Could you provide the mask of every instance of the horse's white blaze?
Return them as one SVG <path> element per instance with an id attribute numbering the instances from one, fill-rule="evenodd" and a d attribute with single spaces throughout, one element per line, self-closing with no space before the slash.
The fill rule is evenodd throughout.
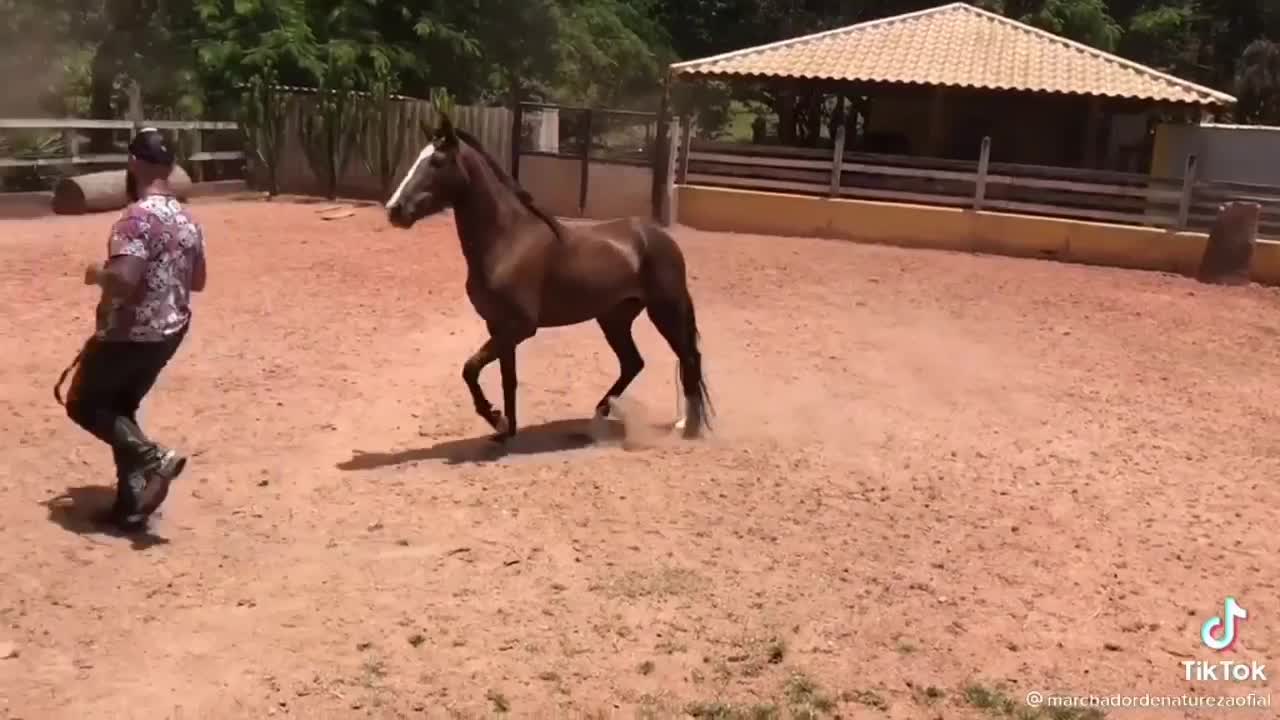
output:
<path id="1" fill-rule="evenodd" d="M 428 144 L 421 152 L 402 180 L 396 190 L 386 204 L 385 209 L 391 209 L 399 201 L 402 194 L 408 184 L 416 173 L 422 162 L 426 161 L 433 154 L 435 150 L 434 144 Z"/>

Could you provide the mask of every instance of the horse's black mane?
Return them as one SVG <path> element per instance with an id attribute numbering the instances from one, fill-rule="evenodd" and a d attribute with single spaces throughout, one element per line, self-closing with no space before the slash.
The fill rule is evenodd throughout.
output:
<path id="1" fill-rule="evenodd" d="M 550 214 L 537 205 L 530 193 L 525 189 L 494 159 L 477 139 L 467 131 L 455 128 L 454 133 L 464 142 L 481 155 L 493 172 L 506 187 L 513 192 L 526 208 L 550 227 L 558 239 L 564 239 L 564 226 Z"/>

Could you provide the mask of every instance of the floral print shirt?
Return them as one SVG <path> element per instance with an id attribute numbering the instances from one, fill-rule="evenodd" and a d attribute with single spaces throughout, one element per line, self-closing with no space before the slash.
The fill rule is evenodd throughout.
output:
<path id="1" fill-rule="evenodd" d="M 108 257 L 135 256 L 147 262 L 142 281 L 136 293 L 129 298 L 111 298 L 105 294 L 98 308 L 96 337 L 108 341 L 159 342 L 185 329 L 191 318 L 190 301 L 193 272 L 197 262 L 204 257 L 204 240 L 201 228 L 173 196 L 152 194 L 128 206 L 113 226 L 108 243 Z"/>

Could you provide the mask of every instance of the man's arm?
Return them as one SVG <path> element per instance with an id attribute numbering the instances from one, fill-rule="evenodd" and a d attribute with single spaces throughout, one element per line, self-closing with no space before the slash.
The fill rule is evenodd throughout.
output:
<path id="1" fill-rule="evenodd" d="M 149 252 L 142 223 L 137 219 L 127 216 L 118 220 L 113 228 L 108 245 L 108 260 L 101 266 L 91 265 L 86 272 L 86 284 L 95 284 L 103 288 L 109 296 L 120 298 L 128 297 L 136 292 L 143 279 Z"/>

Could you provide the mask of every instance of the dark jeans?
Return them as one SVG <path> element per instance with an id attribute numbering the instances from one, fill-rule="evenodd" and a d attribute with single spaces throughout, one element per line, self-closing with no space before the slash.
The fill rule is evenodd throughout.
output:
<path id="1" fill-rule="evenodd" d="M 138 489 L 129 487 L 130 475 L 158 457 L 157 446 L 149 440 L 138 426 L 136 414 L 142 401 L 180 345 L 187 331 L 185 327 L 181 332 L 159 342 L 137 342 L 89 340 L 68 392 L 66 407 L 68 416 L 80 426 L 111 447 L 117 471 L 117 504 L 132 500 Z"/>

